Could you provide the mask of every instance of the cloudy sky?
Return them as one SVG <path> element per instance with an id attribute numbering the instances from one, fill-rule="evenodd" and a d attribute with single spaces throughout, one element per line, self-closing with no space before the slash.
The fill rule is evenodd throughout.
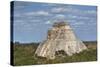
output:
<path id="1" fill-rule="evenodd" d="M 59 21 L 63 20 L 70 24 L 70 25 L 74 31 L 74 32 L 78 38 L 84 41 L 92 41 L 97 40 L 97 7 L 95 6 L 91 6 L 75 5 L 63 4 L 43 3 L 29 2 L 15 1 L 14 4 L 14 16 L 13 14 L 14 19 L 13 23 L 14 27 L 13 31 L 14 35 L 14 42 L 16 41 L 25 43 L 34 42 L 40 42 L 46 39 L 47 34 L 47 30 L 52 27 L 52 25 L 54 22 L 59 20 Z"/>

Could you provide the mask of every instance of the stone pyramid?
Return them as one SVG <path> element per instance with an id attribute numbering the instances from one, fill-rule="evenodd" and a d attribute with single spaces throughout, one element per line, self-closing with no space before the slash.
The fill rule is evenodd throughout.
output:
<path id="1" fill-rule="evenodd" d="M 37 49 L 35 53 L 35 55 L 48 58 L 49 59 L 55 59 L 56 56 L 55 55 L 56 52 L 59 51 L 64 51 L 68 56 L 72 56 L 73 54 L 78 53 L 82 51 L 87 49 L 87 48 L 83 42 L 76 37 L 72 29 L 69 24 L 68 24 L 64 22 L 56 22 L 58 23 L 54 23 L 52 28 L 49 30 L 48 31 L 47 39 L 41 43 L 40 44 Z"/>

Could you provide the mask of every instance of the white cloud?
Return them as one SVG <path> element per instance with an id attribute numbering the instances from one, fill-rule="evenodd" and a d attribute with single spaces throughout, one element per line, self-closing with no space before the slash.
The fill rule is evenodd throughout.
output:
<path id="1" fill-rule="evenodd" d="M 51 9 L 51 12 L 54 13 L 68 13 L 80 15 L 83 15 L 92 14 L 90 15 L 95 14 L 97 13 L 96 10 L 83 10 L 76 8 L 72 6 L 67 6 L 69 7 L 56 7 Z"/>
<path id="2" fill-rule="evenodd" d="M 84 25 L 84 22 L 82 21 L 78 21 L 80 22 L 75 22 L 71 25 Z"/>
<path id="3" fill-rule="evenodd" d="M 58 6 L 57 4 L 49 3 L 45 4 L 43 4 L 41 5 L 47 7 Z"/>
<path id="4" fill-rule="evenodd" d="M 32 11 L 34 12 L 29 12 L 24 15 L 28 15 L 39 16 L 49 16 L 50 15 L 49 12 L 45 11 L 35 11 L 37 12 Z"/>
<path id="5" fill-rule="evenodd" d="M 50 14 L 47 12 L 43 11 L 39 11 L 35 13 L 38 15 L 42 15 L 47 16 Z"/>
<path id="6" fill-rule="evenodd" d="M 72 15 L 70 14 L 66 17 L 71 18 L 77 18 L 77 16 L 76 15 Z"/>
<path id="7" fill-rule="evenodd" d="M 58 14 L 54 17 L 60 19 L 64 19 L 66 16 L 62 14 Z"/>
<path id="8" fill-rule="evenodd" d="M 69 6 L 65 6 L 67 7 L 56 7 L 51 9 L 51 12 L 56 13 L 60 13 L 65 12 L 68 13 L 66 12 L 76 13 L 80 11 L 81 10 L 76 9 L 71 6 L 72 7 Z"/>
<path id="9" fill-rule="evenodd" d="M 62 14 L 57 14 L 53 17 L 52 18 L 53 23 L 54 22 L 61 21 L 66 21 L 66 16 Z"/>
<path id="10" fill-rule="evenodd" d="M 51 24 L 51 20 L 50 22 L 49 20 L 44 23 L 46 24 Z"/>
<path id="11" fill-rule="evenodd" d="M 91 19 L 90 17 L 78 15 L 73 15 L 69 14 L 67 17 L 67 18 L 78 19 L 82 19 L 86 20 Z"/>
<path id="12" fill-rule="evenodd" d="M 70 23 L 73 22 L 71 23 L 76 22 L 76 20 L 70 19 L 66 21 Z"/>
<path id="13" fill-rule="evenodd" d="M 14 20 L 13 26 L 14 24 L 14 26 L 18 26 L 18 27 L 26 25 L 25 21 L 23 20 L 19 20 L 21 19 L 17 20 Z"/>
<path id="14" fill-rule="evenodd" d="M 94 10 L 86 10 L 88 11 L 84 11 L 84 13 L 92 14 L 96 14 L 97 12 Z"/>
<path id="15" fill-rule="evenodd" d="M 61 7 L 55 7 L 57 8 L 53 8 L 52 7 L 51 12 L 56 13 L 65 12 L 67 10 L 65 8 Z"/>

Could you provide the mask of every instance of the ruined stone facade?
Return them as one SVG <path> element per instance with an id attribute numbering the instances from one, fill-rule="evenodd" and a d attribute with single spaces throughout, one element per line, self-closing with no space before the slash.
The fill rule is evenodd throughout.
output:
<path id="1" fill-rule="evenodd" d="M 37 49 L 35 53 L 37 56 L 45 57 L 49 59 L 54 59 L 55 57 L 56 50 L 57 51 L 63 50 L 68 56 L 72 56 L 73 54 L 78 53 L 82 51 L 87 49 L 87 48 L 82 41 L 77 38 L 74 33 L 72 29 L 69 24 L 67 24 L 64 22 L 60 22 L 58 23 L 54 23 L 53 27 L 51 28 L 53 29 L 48 30 L 48 35 L 46 40 L 41 43 L 40 44 Z"/>

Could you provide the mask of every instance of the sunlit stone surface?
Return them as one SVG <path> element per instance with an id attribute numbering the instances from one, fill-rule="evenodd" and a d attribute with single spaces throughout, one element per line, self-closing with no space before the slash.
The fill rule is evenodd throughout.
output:
<path id="1" fill-rule="evenodd" d="M 55 57 L 56 50 L 57 51 L 63 50 L 68 56 L 72 56 L 73 54 L 78 53 L 82 51 L 87 49 L 87 48 L 82 41 L 77 38 L 76 37 L 72 29 L 69 24 L 67 24 L 64 22 L 57 22 L 59 23 L 54 23 L 53 27 L 51 28 L 53 29 L 48 30 L 48 35 L 46 40 L 41 43 L 40 44 L 37 49 L 35 53 L 37 56 L 45 57 L 49 59 L 54 59 Z"/>

